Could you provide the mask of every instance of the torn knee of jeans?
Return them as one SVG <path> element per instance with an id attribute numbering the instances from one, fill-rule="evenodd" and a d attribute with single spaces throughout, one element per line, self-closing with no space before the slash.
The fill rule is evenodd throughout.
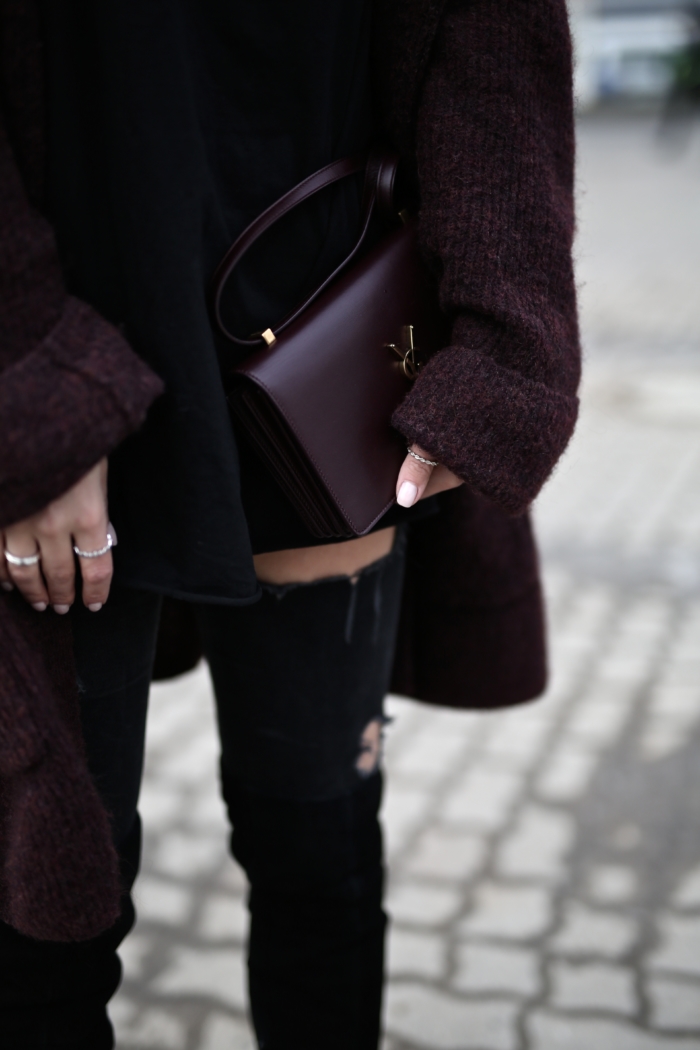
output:
<path id="1" fill-rule="evenodd" d="M 388 720 L 382 717 L 377 717 L 368 723 L 360 737 L 359 748 L 359 753 L 356 763 L 356 769 L 361 777 L 368 777 L 376 771 L 380 763 L 383 749 L 383 734 L 384 726 Z"/>

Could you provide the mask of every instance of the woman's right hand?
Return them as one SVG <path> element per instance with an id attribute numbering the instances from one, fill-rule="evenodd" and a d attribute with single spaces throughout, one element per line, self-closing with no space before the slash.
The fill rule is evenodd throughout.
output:
<path id="1" fill-rule="evenodd" d="M 34 516 L 5 528 L 0 545 L 0 584 L 6 591 L 16 587 L 36 611 L 43 612 L 50 603 L 58 614 L 67 613 L 75 600 L 75 583 L 76 561 L 73 550 L 74 545 L 83 551 L 101 550 L 107 543 L 108 529 L 115 541 L 114 532 L 108 521 L 107 498 L 107 460 L 103 459 L 73 487 Z M 93 613 L 99 611 L 108 597 L 113 571 L 112 554 L 108 549 L 102 556 L 78 559 L 82 576 L 82 600 Z M 30 557 L 39 552 L 41 561 L 31 566 L 12 565 L 3 555 L 6 551 L 18 557 Z"/>

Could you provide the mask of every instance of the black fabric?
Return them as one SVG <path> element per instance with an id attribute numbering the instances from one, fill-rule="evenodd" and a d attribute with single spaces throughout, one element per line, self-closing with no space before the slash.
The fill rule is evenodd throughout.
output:
<path id="1" fill-rule="evenodd" d="M 300 800 L 323 800 L 355 789 L 358 779 L 355 767 L 361 733 L 370 721 L 382 717 L 382 705 L 391 674 L 403 576 L 404 536 L 399 531 L 393 553 L 364 570 L 356 584 L 341 576 L 338 580 L 281 587 L 264 586 L 262 601 L 250 608 L 199 608 L 201 635 L 216 692 L 224 778 L 239 777 L 253 792 Z"/>
<path id="2" fill-rule="evenodd" d="M 259 595 L 250 553 L 316 543 L 256 457 L 243 454 L 243 504 L 238 450 L 227 412 L 221 376 L 237 358 L 230 343 L 214 338 L 207 310 L 206 289 L 217 262 L 244 225 L 291 186 L 334 158 L 365 148 L 373 135 L 368 60 L 372 0 L 248 0 L 234 4 L 227 0 L 118 0 L 89 5 L 82 0 L 44 0 L 49 128 L 49 207 L 70 289 L 122 327 L 134 347 L 166 381 L 166 394 L 153 408 L 144 429 L 111 457 L 110 510 L 120 537 L 116 568 L 123 583 L 197 600 L 245 603 Z M 233 280 L 226 307 L 242 335 L 275 322 L 346 253 L 355 238 L 359 211 L 358 186 L 350 180 L 310 202 L 270 233 Z"/>
<path id="3" fill-rule="evenodd" d="M 235 829 L 232 842 L 234 854 L 251 876 L 249 978 L 251 1010 L 260 1050 L 377 1050 L 380 1029 L 386 920 L 382 905 L 383 879 L 381 830 L 377 819 L 381 798 L 382 776 L 377 772 L 349 794 L 321 802 L 293 802 L 250 793 L 235 779 L 224 778 L 224 793 Z"/>
<path id="4" fill-rule="evenodd" d="M 256 1025 L 264 1050 L 325 1050 L 329 1043 L 340 1050 L 376 1050 L 380 1015 L 385 917 L 381 905 L 382 872 L 381 839 L 377 818 L 382 780 L 373 763 L 359 771 L 357 761 L 366 756 L 362 736 L 369 721 L 378 729 L 394 650 L 404 566 L 404 538 L 400 532 L 392 554 L 362 571 L 355 583 L 343 577 L 306 586 L 265 587 L 261 602 L 247 607 L 198 606 L 198 617 L 213 669 L 221 737 L 223 790 L 234 827 L 231 845 L 251 880 L 250 996 Z M 72 609 L 84 735 L 91 769 L 109 811 L 122 861 L 125 894 L 122 918 L 106 935 L 81 945 L 57 945 L 34 941 L 0 925 L 0 1031 L 14 1050 L 108 1050 L 115 1044 L 105 1008 L 121 977 L 117 947 L 134 922 L 129 892 L 139 864 L 140 826 L 136 807 L 142 767 L 146 704 L 161 600 L 159 595 L 116 586 L 100 614 Z"/>

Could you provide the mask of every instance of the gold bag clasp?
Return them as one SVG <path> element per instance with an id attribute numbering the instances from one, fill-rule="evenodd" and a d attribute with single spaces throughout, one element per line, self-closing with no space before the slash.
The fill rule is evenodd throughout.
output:
<path id="1" fill-rule="evenodd" d="M 414 328 L 411 324 L 402 326 L 402 344 L 400 348 L 395 344 L 384 344 L 387 348 L 392 349 L 401 360 L 401 367 L 404 374 L 409 380 L 413 381 L 416 377 L 420 368 L 420 364 L 416 357 L 419 352 L 414 343 Z"/>

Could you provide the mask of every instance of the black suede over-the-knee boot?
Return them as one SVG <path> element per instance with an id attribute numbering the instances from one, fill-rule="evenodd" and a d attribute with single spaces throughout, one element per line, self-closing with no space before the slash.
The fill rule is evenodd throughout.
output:
<path id="1" fill-rule="evenodd" d="M 225 784 L 225 792 L 234 827 L 232 850 L 251 880 L 249 968 L 250 1000 L 260 1050 L 376 1050 L 379 1038 L 386 917 L 382 909 L 382 847 L 377 814 L 381 796 L 381 775 L 377 773 L 361 783 L 353 793 L 329 801 L 291 802 L 252 794 L 235 783 Z"/>

